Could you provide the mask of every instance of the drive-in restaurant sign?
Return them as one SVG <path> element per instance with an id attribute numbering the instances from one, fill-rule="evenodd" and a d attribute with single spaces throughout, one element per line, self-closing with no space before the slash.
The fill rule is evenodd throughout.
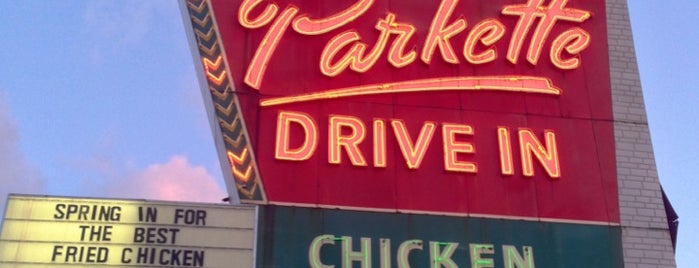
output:
<path id="1" fill-rule="evenodd" d="M 220 155 L 228 160 L 229 179 L 242 202 L 372 211 L 616 224 L 619 220 L 605 8 L 604 0 L 432 0 L 281 0 L 209 1 L 185 0 L 206 85 L 205 89 L 222 148 Z"/>

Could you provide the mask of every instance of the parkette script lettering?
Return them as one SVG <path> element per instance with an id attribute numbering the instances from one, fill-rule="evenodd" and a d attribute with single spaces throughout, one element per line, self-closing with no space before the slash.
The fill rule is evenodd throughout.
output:
<path id="1" fill-rule="evenodd" d="M 334 77 L 348 70 L 361 73 L 368 72 L 380 59 L 381 55 L 387 55 L 387 61 L 396 68 L 402 68 L 420 61 L 428 65 L 439 59 L 451 64 L 461 64 L 464 60 L 470 64 L 477 65 L 496 61 L 500 56 L 493 45 L 501 41 L 507 31 L 512 31 L 505 59 L 512 64 L 517 64 L 523 54 L 529 64 L 536 65 L 544 52 L 545 44 L 550 43 L 548 55 L 553 65 L 562 70 L 576 69 L 581 66 L 580 55 L 590 44 L 591 35 L 582 28 L 573 26 L 552 38 L 550 34 L 557 22 L 563 21 L 581 24 L 592 16 L 590 11 L 566 7 L 569 0 L 551 0 L 545 5 L 545 0 L 528 0 L 522 4 L 505 5 L 500 15 L 517 17 L 517 24 L 510 30 L 497 18 L 488 18 L 474 24 L 468 32 L 469 23 L 457 10 L 458 0 L 442 0 L 434 15 L 421 48 L 407 46 L 416 33 L 416 26 L 401 20 L 400 14 L 389 12 L 383 17 L 376 20 L 375 29 L 378 36 L 373 44 L 367 44 L 356 30 L 333 33 L 337 28 L 350 24 L 359 19 L 366 20 L 365 15 L 376 0 L 357 0 L 354 4 L 335 14 L 324 18 L 312 18 L 293 4 L 282 9 L 274 1 L 260 0 L 244 0 L 239 8 L 238 21 L 243 27 L 251 30 L 265 28 L 267 33 L 258 45 L 244 77 L 244 83 L 254 89 L 260 89 L 271 58 L 286 33 L 292 30 L 305 36 L 334 35 L 320 54 L 319 71 L 329 77 Z M 335 90 L 326 96 L 319 95 L 307 96 L 311 99 L 337 97 L 337 92 L 349 96 L 393 92 L 391 88 L 399 88 L 398 92 L 419 90 L 410 86 L 417 81 L 409 81 L 405 83 L 398 82 Z M 489 80 L 516 81 L 522 84 L 543 79 L 539 77 L 507 76 L 480 77 Z M 524 88 L 519 91 L 549 94 L 558 94 L 557 90 L 549 90 L 545 87 Z M 304 100 L 296 98 L 262 101 L 261 105 L 275 105 Z M 455 44 L 451 38 L 461 34 L 466 37 L 464 44 Z M 471 77 L 449 77 L 461 81 L 469 81 L 477 78 Z M 457 89 L 474 89 L 458 84 Z M 429 80 L 420 80 L 416 82 L 429 84 Z"/>

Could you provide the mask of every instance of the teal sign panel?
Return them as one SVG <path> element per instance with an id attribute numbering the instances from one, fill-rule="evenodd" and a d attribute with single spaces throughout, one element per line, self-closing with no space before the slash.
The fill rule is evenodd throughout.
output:
<path id="1" fill-rule="evenodd" d="M 620 226 L 610 226 L 513 220 L 367 212 L 272 206 L 261 206 L 259 211 L 256 267 L 334 267 L 338 268 L 369 267 L 451 267 L 494 268 L 577 267 L 616 268 L 623 267 Z"/>

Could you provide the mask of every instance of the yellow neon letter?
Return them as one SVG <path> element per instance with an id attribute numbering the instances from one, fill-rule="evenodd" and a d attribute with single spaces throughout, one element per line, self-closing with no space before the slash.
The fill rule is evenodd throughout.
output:
<path id="1" fill-rule="evenodd" d="M 280 112 L 278 116 L 276 135 L 275 154 L 275 158 L 280 160 L 301 161 L 309 159 L 315 151 L 318 140 L 318 131 L 316 123 L 314 121 L 309 115 L 295 112 Z M 290 149 L 290 125 L 292 122 L 302 127 L 305 133 L 304 138 L 304 143 L 299 147 L 295 149 Z"/>
<path id="2" fill-rule="evenodd" d="M 368 10 L 375 0 L 359 0 L 358 2 L 347 9 L 330 17 L 321 19 L 311 19 L 307 16 L 304 15 L 295 20 L 292 27 L 299 33 L 306 35 L 316 35 L 323 34 L 343 26 L 348 23 L 351 22 Z"/>
<path id="3" fill-rule="evenodd" d="M 525 38 L 534 22 L 537 17 L 543 16 L 542 12 L 538 10 L 544 0 L 529 0 L 526 5 L 511 5 L 504 7 L 501 14 L 510 15 L 516 15 L 520 16 L 512 35 L 508 50 L 507 59 L 514 64 L 516 64 Z M 533 44 L 536 41 L 532 41 Z"/>
<path id="4" fill-rule="evenodd" d="M 482 64 L 490 62 L 497 58 L 497 53 L 495 47 L 490 47 L 502 38 L 505 32 L 505 27 L 502 23 L 495 19 L 487 19 L 474 26 L 474 27 L 469 34 L 465 43 L 463 52 L 466 59 L 473 64 Z M 475 54 L 474 50 L 478 40 L 485 46 L 490 48 L 479 54 Z"/>
<path id="5" fill-rule="evenodd" d="M 472 127 L 468 125 L 454 124 L 449 124 L 445 123 L 442 128 L 444 152 L 444 162 L 445 170 L 449 171 L 475 173 L 477 172 L 477 168 L 476 164 L 472 162 L 460 161 L 457 160 L 457 153 L 466 153 L 470 154 L 475 153 L 474 147 L 471 143 L 465 142 L 460 142 L 456 141 L 456 134 L 469 135 L 473 135 L 474 133 Z"/>
<path id="6" fill-rule="evenodd" d="M 509 15 L 516 15 L 520 17 L 513 34 L 508 51 L 508 60 L 513 63 L 517 63 L 517 57 L 519 56 L 524 39 L 537 17 L 541 19 L 532 37 L 527 55 L 527 60 L 532 64 L 536 65 L 545 41 L 557 20 L 576 22 L 580 23 L 586 20 L 590 17 L 590 12 L 582 10 L 564 7 L 569 0 L 551 0 L 550 4 L 546 7 L 542 6 L 544 0 L 530 0 L 524 5 L 511 5 L 507 6 L 502 10 L 502 14 Z"/>
<path id="7" fill-rule="evenodd" d="M 238 18 L 240 24 L 245 27 L 251 29 L 258 28 L 263 26 L 267 24 L 273 19 L 276 14 L 278 10 L 278 6 L 275 4 L 269 4 L 262 13 L 257 18 L 253 19 L 249 19 L 249 13 L 259 4 L 264 0 L 244 0 L 239 9 Z"/>
<path id="8" fill-rule="evenodd" d="M 466 21 L 461 17 L 451 24 L 447 26 L 447 20 L 449 19 L 458 3 L 458 0 L 443 0 L 437 12 L 434 17 L 424 46 L 422 52 L 421 58 L 425 63 L 429 64 L 431 61 L 433 53 L 437 46 L 439 46 L 442 56 L 446 62 L 456 64 L 460 63 L 449 41 L 449 39 L 464 30 L 467 26 Z"/>
<path id="9" fill-rule="evenodd" d="M 425 122 L 419 135 L 416 142 L 413 143 L 404 122 L 397 120 L 392 120 L 391 122 L 400 148 L 406 162 L 406 163 L 410 169 L 415 169 L 419 168 L 435 131 L 435 123 L 431 122 Z"/>
<path id="10" fill-rule="evenodd" d="M 388 56 L 388 60 L 394 67 L 399 68 L 406 66 L 414 61 L 417 53 L 413 50 L 412 50 L 406 54 L 404 51 L 410 39 L 416 30 L 413 25 L 400 23 L 395 22 L 395 14 L 389 12 L 385 20 L 381 20 L 377 23 L 376 28 L 381 31 L 387 31 L 393 34 L 398 34 L 397 38 L 392 43 Z"/>
<path id="11" fill-rule="evenodd" d="M 591 14 L 587 11 L 564 7 L 569 0 L 552 0 L 547 8 L 540 9 L 545 11 L 542 15 L 542 17 L 533 35 L 527 55 L 527 60 L 532 64 L 536 65 L 542 49 L 549 34 L 558 20 L 560 20 L 581 23 L 589 18 Z"/>
<path id="12" fill-rule="evenodd" d="M 375 119 L 374 122 L 373 133 L 374 133 L 373 137 L 374 143 L 373 147 L 374 157 L 374 167 L 386 167 L 386 137 L 385 122 L 381 119 Z"/>
<path id="13" fill-rule="evenodd" d="M 550 58 L 553 64 L 557 67 L 565 70 L 574 69 L 580 66 L 580 61 L 578 53 L 580 53 L 588 47 L 591 39 L 589 33 L 580 28 L 575 28 L 565 32 L 560 35 L 553 41 L 551 50 L 550 51 Z M 564 48 L 567 53 L 575 57 L 565 60 L 562 57 L 562 52 Z"/>
<path id="14" fill-rule="evenodd" d="M 355 31 L 351 31 L 340 34 L 330 40 L 321 54 L 320 68 L 322 73 L 330 77 L 336 76 L 348 67 L 357 72 L 365 72 L 371 68 L 375 64 L 385 48 L 389 37 L 392 32 L 390 28 L 384 28 L 386 21 L 380 20 L 376 25 L 376 29 L 380 30 L 380 35 L 372 49 L 367 54 L 367 44 L 360 42 L 360 35 Z M 337 62 L 333 64 L 333 60 L 340 51 L 352 43 L 354 43 L 346 54 L 341 57 Z M 394 19 L 394 15 L 389 13 L 386 19 L 391 21 Z"/>
<path id="15" fill-rule="evenodd" d="M 523 175 L 530 177 L 534 176 L 534 170 L 532 156 L 533 154 L 538 159 L 548 174 L 550 178 L 555 179 L 560 178 L 560 167 L 557 150 L 555 133 L 551 130 L 545 130 L 544 132 L 546 147 L 544 147 L 533 132 L 531 129 L 520 129 L 519 132 L 520 148 L 522 163 Z"/>
<path id="16" fill-rule="evenodd" d="M 332 115 L 330 117 L 329 132 L 329 150 L 328 155 L 329 159 L 329 163 L 336 164 L 341 164 L 341 152 L 340 147 L 344 147 L 353 165 L 358 166 L 366 166 L 367 164 L 358 146 L 364 139 L 366 134 L 366 128 L 362 121 L 354 117 L 346 116 Z M 343 127 L 350 129 L 350 135 L 343 135 L 342 132 Z"/>
<path id="17" fill-rule="evenodd" d="M 270 28 L 254 54 L 253 58 L 248 67 L 244 80 L 245 83 L 255 89 L 259 89 L 261 85 L 263 77 L 270 59 L 286 30 L 291 22 L 292 18 L 297 14 L 298 10 L 296 7 L 288 7 L 277 19 Z"/>
<path id="18" fill-rule="evenodd" d="M 498 127 L 498 140 L 500 156 L 501 168 L 501 173 L 504 175 L 513 175 L 514 173 L 513 160 L 511 148 L 511 144 L 509 130 L 505 127 Z"/>

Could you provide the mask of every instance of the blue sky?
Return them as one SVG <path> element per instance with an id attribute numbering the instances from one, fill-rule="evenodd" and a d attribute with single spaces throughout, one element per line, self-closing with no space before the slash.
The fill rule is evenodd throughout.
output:
<path id="1" fill-rule="evenodd" d="M 697 73 L 699 69 L 699 33 L 696 29 L 696 15 L 699 10 L 699 2 L 684 0 L 665 4 L 655 1 L 629 1 L 634 39 L 653 145 L 660 180 L 680 217 L 680 226 L 676 256 L 678 267 L 695 267 L 694 258 L 699 252 L 699 216 L 697 212 L 699 197 L 695 191 L 699 188 L 699 183 L 696 178 L 699 171 L 699 114 L 699 88 L 699 77 Z"/>
<path id="2" fill-rule="evenodd" d="M 0 9 L 4 11 L 0 19 L 0 97 L 0 196 L 12 192 L 57 195 L 140 198 L 218 202 L 225 196 L 222 177 L 194 72 L 194 66 L 176 1 L 149 0 L 91 1 L 1 1 Z M 694 1 L 678 0 L 663 5 L 656 1 L 629 1 L 634 37 L 655 154 L 661 181 L 680 216 L 680 231 L 677 257 L 678 267 L 692 267 L 694 255 L 699 254 L 699 216 L 695 213 L 699 197 L 694 191 L 699 188 L 696 178 L 699 168 L 699 136 L 698 107 L 699 33 L 694 27 L 699 5 Z"/>
<path id="3" fill-rule="evenodd" d="M 195 177 L 181 187 L 180 198 L 202 201 L 216 201 L 226 196 L 219 186 L 221 178 L 210 132 L 195 77 L 191 54 L 185 37 L 179 10 L 176 1 L 30 1 L 26 2 L 3 2 L 1 7 L 12 11 L 0 18 L 5 26 L 2 31 L 0 59 L 7 63 L 0 73 L 0 90 L 2 105 L 3 130 L 11 132 L 19 140 L 7 144 L 16 152 L 5 157 L 19 163 L 8 169 L 11 177 L 31 177 L 42 184 L 27 190 L 31 192 L 53 194 L 140 197 L 159 197 L 158 191 L 173 192 L 173 188 L 153 191 L 128 189 L 135 186 L 143 187 L 144 176 L 151 176 L 152 183 L 145 186 L 153 187 L 166 176 L 152 170 L 177 170 Z M 209 182 L 206 191 L 215 193 L 194 197 L 190 189 L 202 189 L 201 184 L 195 178 Z M 29 184 L 12 182 L 21 189 Z"/>

